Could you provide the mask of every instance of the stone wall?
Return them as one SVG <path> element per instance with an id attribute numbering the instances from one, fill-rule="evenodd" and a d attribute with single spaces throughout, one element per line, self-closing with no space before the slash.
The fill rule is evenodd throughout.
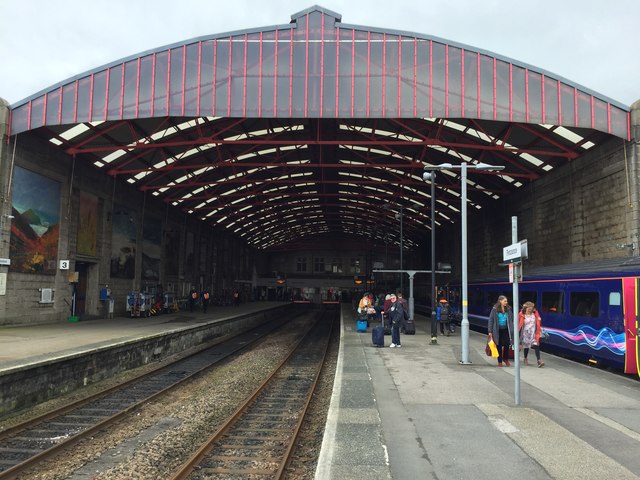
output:
<path id="1" fill-rule="evenodd" d="M 250 248 L 226 232 L 218 231 L 196 218 L 168 205 L 112 176 L 90 164 L 90 157 L 71 158 L 60 148 L 34 133 L 27 133 L 15 136 L 7 142 L 7 107 L 0 102 L 0 190 L 1 195 L 0 214 L 10 214 L 12 205 L 9 179 L 17 166 L 36 172 L 60 183 L 60 227 L 56 265 L 61 260 L 70 260 L 70 270 L 56 269 L 54 274 L 46 274 L 9 272 L 9 267 L 0 265 L 0 279 L 6 282 L 6 293 L 0 296 L 0 325 L 53 323 L 73 318 L 71 307 L 74 286 L 68 274 L 83 268 L 86 272 L 86 291 L 83 318 L 106 317 L 106 304 L 99 299 L 100 289 L 109 287 L 114 301 L 115 315 L 126 315 L 126 300 L 128 292 L 137 291 L 155 292 L 159 284 L 175 293 L 177 297 L 185 296 L 191 287 L 206 288 L 215 296 L 238 287 L 236 279 L 251 279 L 255 255 Z M 135 212 L 137 219 L 135 278 L 111 277 L 112 234 L 113 205 L 123 205 Z M 98 202 L 96 255 L 78 255 L 77 245 L 81 192 L 96 196 Z M 150 220 L 161 231 L 160 278 L 149 280 L 142 277 L 143 229 L 145 219 Z M 166 240 L 169 231 L 177 232 L 179 247 L 178 258 L 172 258 L 178 270 L 171 273 L 165 271 L 167 257 Z M 9 258 L 11 220 L 0 216 L 0 258 Z M 44 304 L 39 302 L 41 288 L 53 288 L 55 302 Z"/>
<path id="2" fill-rule="evenodd" d="M 541 178 L 522 187 L 520 191 L 503 198 L 493 210 L 470 213 L 468 219 L 468 270 L 470 275 L 503 271 L 507 269 L 499 265 L 502 261 L 502 249 L 511 243 L 512 216 L 517 216 L 518 238 L 528 240 L 529 259 L 523 265 L 537 266 L 578 263 L 594 260 L 628 257 L 639 253 L 637 247 L 639 227 L 636 216 L 637 177 L 632 174 L 637 171 L 634 144 L 613 137 L 610 142 L 590 150 L 580 158 L 551 171 Z M 437 258 L 450 259 L 455 271 L 459 271 L 461 246 L 459 238 L 459 225 L 453 225 L 440 234 Z"/>

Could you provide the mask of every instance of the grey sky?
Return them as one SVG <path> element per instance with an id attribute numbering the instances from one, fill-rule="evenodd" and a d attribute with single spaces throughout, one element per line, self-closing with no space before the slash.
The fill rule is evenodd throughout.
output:
<path id="1" fill-rule="evenodd" d="M 640 41 L 640 0 L 308 0 L 261 0 L 182 0 L 178 2 L 163 0 L 0 0 L 0 96 L 12 104 L 69 77 L 136 53 L 200 36 L 257 27 L 289 23 L 291 15 L 316 4 L 341 14 L 344 23 L 415 32 L 438 37 L 493 52 L 543 69 L 566 78 L 627 106 L 640 99 L 640 55 L 636 52 Z"/>

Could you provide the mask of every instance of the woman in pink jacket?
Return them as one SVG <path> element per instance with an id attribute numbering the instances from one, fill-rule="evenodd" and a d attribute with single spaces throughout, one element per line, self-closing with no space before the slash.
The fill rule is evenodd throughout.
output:
<path id="1" fill-rule="evenodd" d="M 544 363 L 540 358 L 540 352 L 539 348 L 541 328 L 541 318 L 533 303 L 528 301 L 523 304 L 523 308 L 519 313 L 519 321 L 520 343 L 524 351 L 524 364 L 528 366 L 528 361 L 527 357 L 531 347 L 534 351 L 536 356 L 538 368 L 543 367 Z"/>

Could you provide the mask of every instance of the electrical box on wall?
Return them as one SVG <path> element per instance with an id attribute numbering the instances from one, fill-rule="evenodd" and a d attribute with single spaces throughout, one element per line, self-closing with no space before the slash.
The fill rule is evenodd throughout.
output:
<path id="1" fill-rule="evenodd" d="M 44 304 L 49 304 L 54 303 L 54 297 L 55 289 L 51 288 L 40 288 L 39 291 L 41 296 L 39 302 L 39 303 Z"/>

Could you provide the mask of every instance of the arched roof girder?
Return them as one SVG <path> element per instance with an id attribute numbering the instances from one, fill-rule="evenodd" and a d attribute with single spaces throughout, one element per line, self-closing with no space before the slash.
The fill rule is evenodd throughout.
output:
<path id="1" fill-rule="evenodd" d="M 57 84 L 10 107 L 10 135 L 45 126 L 55 126 L 86 122 L 129 120 L 160 117 L 353 118 L 462 118 L 593 129 L 627 139 L 631 138 L 629 108 L 552 73 L 489 52 L 422 34 L 343 24 L 340 15 L 320 7 L 312 7 L 292 16 L 290 24 L 218 34 L 190 40 L 125 58 Z"/>
<path id="2" fill-rule="evenodd" d="M 443 163 L 487 163 L 506 166 L 499 175 L 471 170 L 467 179 L 468 201 L 472 210 L 493 206 L 493 202 L 616 136 L 629 138 L 629 109 L 553 74 L 477 49 L 413 33 L 341 24 L 340 16 L 319 6 L 293 15 L 290 24 L 203 37 L 120 60 L 64 82 L 11 106 L 11 134 L 39 136 L 99 169 L 211 225 L 234 233 L 258 249 L 300 246 L 322 236 L 343 245 L 348 240 L 400 245 L 397 215 L 402 214 L 405 245 L 420 245 L 430 230 L 430 185 L 422 180 L 423 167 Z M 460 215 L 460 178 L 457 169 L 437 173 L 435 221 L 438 225 L 457 221 Z"/>

